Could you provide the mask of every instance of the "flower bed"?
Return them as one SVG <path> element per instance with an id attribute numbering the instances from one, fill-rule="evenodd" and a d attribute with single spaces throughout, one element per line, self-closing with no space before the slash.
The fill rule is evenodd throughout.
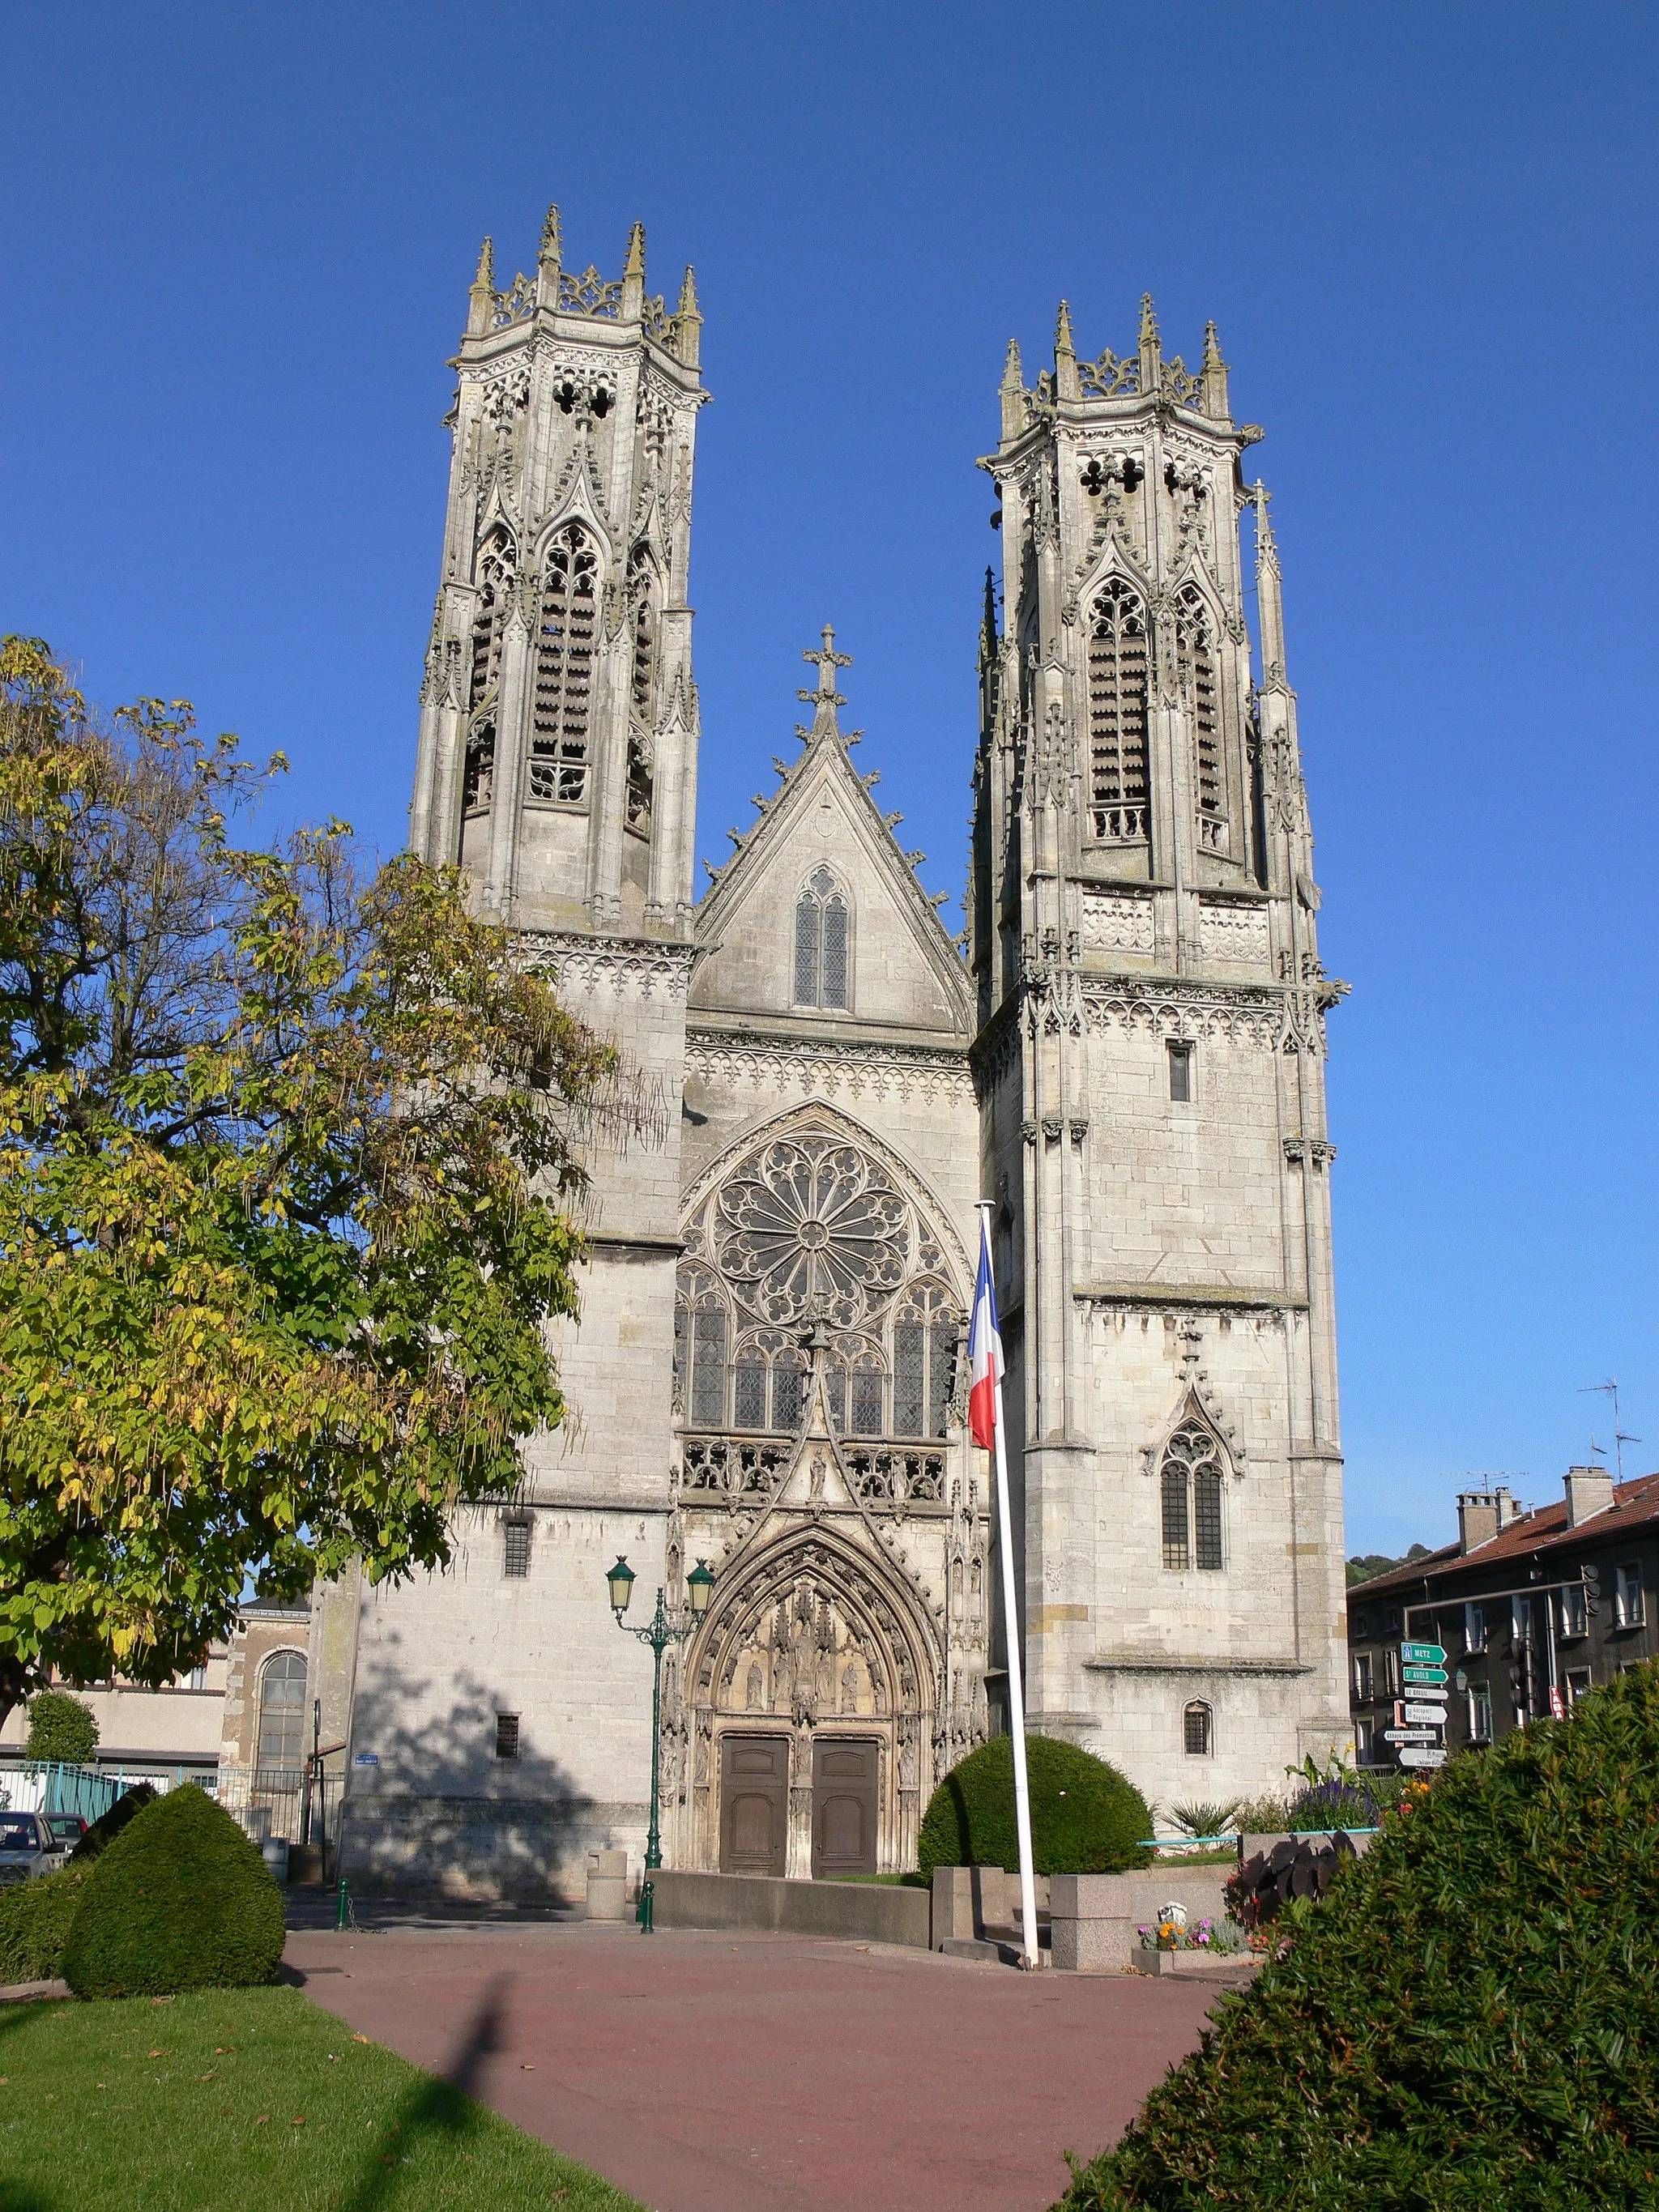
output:
<path id="1" fill-rule="evenodd" d="M 1243 1948 L 1242 1932 L 1230 1923 L 1215 1921 L 1206 1915 L 1189 1923 L 1182 1911 L 1179 1915 L 1162 1916 L 1154 1923 L 1139 1925 L 1138 1933 L 1142 1949 L 1166 1951 L 1199 1951 L 1221 1954 L 1236 1953 Z"/>

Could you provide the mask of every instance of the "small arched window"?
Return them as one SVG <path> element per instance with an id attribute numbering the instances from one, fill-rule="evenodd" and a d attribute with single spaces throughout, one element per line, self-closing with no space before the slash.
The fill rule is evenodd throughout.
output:
<path id="1" fill-rule="evenodd" d="M 299 1771 L 304 1763 L 307 1664 L 304 1655 L 293 1650 L 275 1653 L 265 1663 L 260 1676 L 257 1762 L 260 1769 Z"/>
<path id="2" fill-rule="evenodd" d="M 586 800 L 597 611 L 598 554 L 580 525 L 570 524 L 558 532 L 548 547 L 541 596 L 536 658 L 534 720 L 529 773 L 529 791 L 532 799 L 577 804 Z"/>
<path id="3" fill-rule="evenodd" d="M 1091 614 L 1088 650 L 1091 804 L 1094 836 L 1109 840 L 1141 839 L 1146 835 L 1147 769 L 1147 629 L 1143 602 L 1124 579 L 1112 578 L 1096 599 Z"/>
<path id="4" fill-rule="evenodd" d="M 794 947 L 793 1004 L 844 1011 L 848 1007 L 848 910 L 846 898 L 828 866 L 819 865 L 799 895 L 796 908 Z"/>
<path id="5" fill-rule="evenodd" d="M 1183 1570 L 1193 1565 L 1205 1571 L 1220 1571 L 1224 1564 L 1221 1451 L 1215 1437 L 1204 1425 L 1193 1420 L 1178 1428 L 1165 1448 L 1161 1471 L 1162 1560 L 1165 1569 Z"/>
<path id="6" fill-rule="evenodd" d="M 1219 711 L 1212 623 L 1208 608 L 1195 585 L 1184 585 L 1176 597 L 1175 642 L 1177 680 L 1194 732 L 1200 842 L 1208 849 L 1225 851 L 1225 795 L 1221 758 Z"/>
<path id="7" fill-rule="evenodd" d="M 1185 1706 L 1183 1716 L 1184 1749 L 1187 1754 L 1192 1756 L 1209 1756 L 1212 1747 L 1212 1712 L 1209 1705 L 1201 1700 L 1193 1700 Z"/>

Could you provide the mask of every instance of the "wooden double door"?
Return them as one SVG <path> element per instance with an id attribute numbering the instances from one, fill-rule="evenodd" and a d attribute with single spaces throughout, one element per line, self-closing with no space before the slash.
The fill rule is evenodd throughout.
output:
<path id="1" fill-rule="evenodd" d="M 781 1876 L 788 1870 L 790 1740 L 787 1736 L 728 1734 L 721 1741 L 720 1871 Z M 879 1745 L 875 1741 L 821 1735 L 812 1741 L 811 1871 L 814 1878 L 876 1870 Z"/>

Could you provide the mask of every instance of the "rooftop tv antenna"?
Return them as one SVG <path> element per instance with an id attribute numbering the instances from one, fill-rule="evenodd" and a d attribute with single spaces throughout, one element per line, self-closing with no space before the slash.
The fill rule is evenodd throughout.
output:
<path id="1" fill-rule="evenodd" d="M 1611 1377 L 1601 1384 L 1581 1387 L 1578 1395 L 1602 1394 L 1611 1398 L 1614 1426 L 1615 1456 L 1618 1481 L 1623 1482 L 1622 1446 L 1625 1442 L 1641 1442 L 1640 1437 L 1622 1431 L 1620 1411 L 1617 1379 Z M 1592 1435 L 1591 1448 L 1592 1456 L 1603 1450 L 1595 1443 Z"/>

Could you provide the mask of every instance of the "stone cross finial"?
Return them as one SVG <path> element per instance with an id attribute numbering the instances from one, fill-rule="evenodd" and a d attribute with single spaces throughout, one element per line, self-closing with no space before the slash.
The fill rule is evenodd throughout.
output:
<path id="1" fill-rule="evenodd" d="M 836 709 L 847 702 L 836 688 L 836 669 L 852 665 L 852 657 L 833 650 L 834 629 L 826 623 L 822 633 L 822 646 L 818 651 L 803 650 L 803 659 L 817 665 L 819 672 L 816 688 L 798 690 L 798 697 L 814 705 L 814 717 L 808 737 L 824 735 L 841 737 L 836 720 Z"/>

